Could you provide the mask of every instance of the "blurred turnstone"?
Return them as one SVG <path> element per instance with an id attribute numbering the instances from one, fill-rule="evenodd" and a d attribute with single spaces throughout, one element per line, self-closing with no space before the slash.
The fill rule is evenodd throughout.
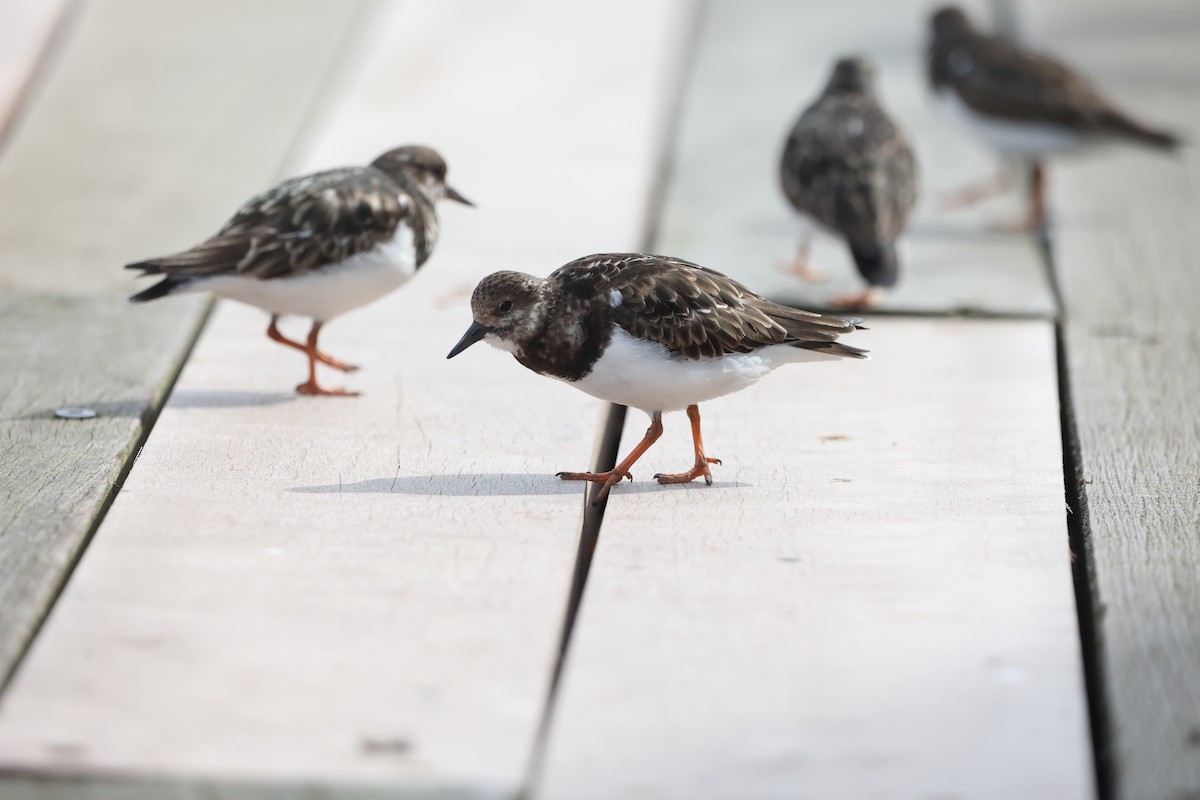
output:
<path id="1" fill-rule="evenodd" d="M 1037 161 L 1043 157 L 1082 150 L 1093 145 L 1111 142 L 1129 142 L 1169 151 L 1181 144 L 1174 134 L 1150 128 L 1128 116 L 1099 93 L 1088 80 L 1056 60 L 1020 46 L 1007 37 L 978 32 L 959 8 L 947 7 L 935 12 L 931 19 L 932 37 L 928 51 L 928 78 L 939 104 L 951 116 L 965 122 L 977 135 L 1008 159 L 1034 160 L 1029 213 L 1022 228 L 1042 227 L 1046 217 L 1044 165 Z M 1005 177 L 959 192 L 958 204 L 973 203 L 1001 190 L 1011 182 Z"/>
<path id="2" fill-rule="evenodd" d="M 510 270 L 491 274 L 478 283 L 471 300 L 473 323 L 447 356 L 451 359 L 481 339 L 511 353 L 527 369 L 565 382 L 599 399 L 645 410 L 651 417 L 651 425 L 643 439 L 613 471 L 597 473 L 559 473 L 559 478 L 602 483 L 597 502 L 622 478 L 632 478 L 630 468 L 662 433 L 662 412 L 686 409 L 692 425 L 695 465 L 684 473 L 654 475 L 660 483 L 684 483 L 702 477 L 711 485 L 710 464 L 720 462 L 705 455 L 697 404 L 749 387 L 781 364 L 845 357 L 864 358 L 866 352 L 837 342 L 839 336 L 859 329 L 859 319 L 823 315 L 774 304 L 718 272 L 675 258 L 642 254 L 597 254 L 568 263 L 544 279 Z"/>
<path id="3" fill-rule="evenodd" d="M 906 226 L 917 198 L 917 164 L 906 138 L 881 107 L 875 92 L 875 69 L 869 61 L 858 57 L 839 59 L 821 96 L 802 114 L 789 135 L 781 158 L 781 177 L 784 194 L 799 213 L 845 239 L 860 274 L 868 284 L 864 291 L 835 300 L 838 306 L 873 305 L 880 300 L 881 291 L 895 285 L 899 274 L 895 241 Z M 808 238 L 801 242 L 796 272 L 807 277 Z"/>
<path id="4" fill-rule="evenodd" d="M 434 202 L 443 198 L 473 205 L 446 183 L 447 164 L 435 150 L 421 146 L 406 146 L 387 151 L 366 167 L 344 167 L 292 179 L 248 200 L 215 236 L 187 251 L 127 265 L 145 275 L 164 275 L 163 280 L 129 298 L 133 302 L 144 302 L 175 294 L 205 291 L 262 308 L 272 315 L 266 335 L 278 342 L 306 353 L 309 361 L 309 377 L 296 390 L 305 395 L 352 395 L 357 393 L 320 387 L 316 375 L 317 361 L 346 372 L 358 369 L 318 350 L 318 336 L 322 325 L 341 314 L 376 300 L 406 282 L 427 260 L 437 239 L 438 225 Z M 297 315 L 312 318 L 312 326 L 304 344 L 287 338 L 276 328 L 280 315 Z"/>

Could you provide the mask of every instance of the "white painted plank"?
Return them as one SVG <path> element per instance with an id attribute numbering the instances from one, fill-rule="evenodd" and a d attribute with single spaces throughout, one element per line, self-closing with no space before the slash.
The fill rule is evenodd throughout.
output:
<path id="1" fill-rule="evenodd" d="M 66 6 L 66 0 L 42 0 L 38 2 L 23 0 L 0 0 L 0 133 L 12 124 L 11 118 L 21 97 L 35 76 L 41 58 L 55 25 L 59 23 Z"/>
<path id="2" fill-rule="evenodd" d="M 0 290 L 14 287 L 51 292 L 127 291 L 135 282 L 120 266 L 130 260 L 196 241 L 211 233 L 235 206 L 276 173 L 291 144 L 273 135 L 282 121 L 297 132 L 312 104 L 294 102 L 298 93 L 311 100 L 322 87 L 330 64 L 328 53 L 341 44 L 358 4 L 314 2 L 300 15 L 288 0 L 262 0 L 251 8 L 235 0 L 215 0 L 196 6 L 139 0 L 116 3 L 84 3 L 26 111 L 29 117 L 11 133 L 0 165 L 0 241 L 6 260 L 0 271 Z M 298 42 L 309 42 L 316 27 L 325 37 L 309 48 L 310 60 L 300 61 L 292 54 Z M 62 250 L 74 246 L 72 262 L 61 263 Z M 236 132 L 241 148 L 228 146 Z M 276 87 L 281 81 L 292 81 L 285 91 Z"/>
<path id="3" fill-rule="evenodd" d="M 286 39 L 271 38 L 288 3 L 262 2 L 251 7 L 225 0 L 187 7 L 147 0 L 81 7 L 25 108 L 0 163 L 0 453 L 0 686 L 4 683 L 58 591 L 157 412 L 207 312 L 207 302 L 195 297 L 168 306 L 131 309 L 124 298 L 133 281 L 120 265 L 153 252 L 141 246 L 152 240 L 165 247 L 199 239 L 204 226 L 216 224 L 240 182 L 263 183 L 276 177 L 297 129 L 311 110 L 359 5 L 320 1 L 286 25 Z M 66 421 L 53 416 L 59 406 L 85 406 L 96 412 L 94 419 Z M 182 180 L 204 163 L 202 178 Z M 268 114 L 239 113 L 263 106 Z M 236 9 L 238 25 L 228 24 Z"/>
<path id="4" fill-rule="evenodd" d="M 478 210 L 443 208 L 443 241 L 410 287 L 327 328 L 326 349 L 366 367 L 344 381 L 365 394 L 357 400 L 295 399 L 302 359 L 265 340 L 263 313 L 235 306 L 219 307 L 118 499 L 14 683 L 0 713 L 0 764 L 53 776 L 130 774 L 152 777 L 181 796 L 189 782 L 239 793 L 248 779 L 285 794 L 298 785 L 317 792 L 368 787 L 399 796 L 512 796 L 523 778 L 553 667 L 578 541 L 582 488 L 553 478 L 563 459 L 583 464 L 591 450 L 599 408 L 585 397 L 526 372 L 495 352 L 475 349 L 448 363 L 444 356 L 470 321 L 465 292 L 484 272 L 509 266 L 544 271 L 588 248 L 634 248 L 642 237 L 657 151 L 661 109 L 668 104 L 685 8 L 682 3 L 597 2 L 484 4 L 428 1 L 385 7 L 354 75 L 303 167 L 362 160 L 401 141 L 428 141 L 447 154 L 453 184 L 481 204 Z M 620 40 L 625 48 L 620 59 L 585 58 Z M 105 797 L 105 783 L 88 781 L 88 789 Z"/>
<path id="5" fill-rule="evenodd" d="M 669 414 L 666 435 L 610 498 L 566 665 L 551 731 L 541 798 L 915 797 L 994 798 L 1090 798 L 1091 761 L 1064 512 L 1052 327 L 1041 321 L 881 320 L 854 342 L 872 349 L 872 361 L 785 368 L 747 392 L 702 406 L 707 450 L 725 463 L 714 468 L 716 485 L 657 486 L 653 473 L 683 469 L 692 460 L 686 419 Z M 625 429 L 626 443 L 640 437 L 646 418 L 635 413 Z"/>
<path id="6" fill-rule="evenodd" d="M 1054 300 L 1032 238 L 998 232 L 994 227 L 1019 217 L 1021 206 L 1015 193 L 974 210 L 949 213 L 938 209 L 939 195 L 993 175 L 999 166 L 994 156 L 936 112 L 928 95 L 923 58 L 929 4 L 915 0 L 873 0 L 855 3 L 852 13 L 838 0 L 798 3 L 787 0 L 715 0 L 707 4 L 694 66 L 688 82 L 657 248 L 733 274 L 768 296 L 814 307 L 862 285 L 842 241 L 821 233 L 813 241 L 812 263 L 830 279 L 824 284 L 807 284 L 778 270 L 779 264 L 795 257 L 800 228 L 779 187 L 778 162 L 787 133 L 802 110 L 818 96 L 837 57 L 857 53 L 869 56 L 879 65 L 882 100 L 894 119 L 906 130 L 917 153 L 921 174 L 919 205 L 908 236 L 901 242 L 902 274 L 887 308 L 899 311 L 1053 315 Z"/>
<path id="7" fill-rule="evenodd" d="M 1143 119 L 1177 131 L 1190 143 L 1175 157 L 1116 147 L 1050 168 L 1054 257 L 1063 293 L 1068 377 L 1079 447 L 1080 493 L 1086 500 L 1086 539 L 1089 549 L 1106 770 L 1118 800 L 1200 797 L 1200 512 L 1200 289 L 1195 253 L 1200 252 L 1200 160 L 1195 143 L 1200 141 L 1200 6 L 1158 1 L 1131 6 L 1118 2 L 1025 4 L 1028 33 L 1086 72 L 1118 102 Z"/>

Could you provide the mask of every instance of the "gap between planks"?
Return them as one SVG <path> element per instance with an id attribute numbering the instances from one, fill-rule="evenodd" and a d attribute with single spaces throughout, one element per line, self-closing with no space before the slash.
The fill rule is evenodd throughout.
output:
<path id="1" fill-rule="evenodd" d="M 661 107 L 667 105 L 661 96 L 666 82 L 661 79 L 664 62 L 671 60 L 682 3 L 650 8 L 635 3 L 595 5 L 590 11 L 554 5 L 555 14 L 534 13 L 538 4 L 525 3 L 522 7 L 531 13 L 523 15 L 510 9 L 473 15 L 481 39 L 471 42 L 443 35 L 449 32 L 463 33 L 461 5 L 406 3 L 401 12 L 406 26 L 395 30 L 400 32 L 399 42 L 390 41 L 387 26 L 380 27 L 371 50 L 384 60 L 380 63 L 370 58 L 362 68 L 364 87 L 350 99 L 332 128 L 314 142 L 309 158 L 314 165 L 345 160 L 347 152 L 370 153 L 394 144 L 398 129 L 403 129 L 408 140 L 423 138 L 443 149 L 451 164 L 451 179 L 489 212 L 479 218 L 467 216 L 467 211 L 446 210 L 446 234 L 434 258 L 441 271 L 423 274 L 412 286 L 330 329 L 329 349 L 372 353 L 371 364 L 387 364 L 392 354 L 377 334 L 398 318 L 406 320 L 405 335 L 412 335 L 426 323 L 448 337 L 447 348 L 454 337 L 449 337 L 448 327 L 453 324 L 455 335 L 466 324 L 464 292 L 471 286 L 461 281 L 469 273 L 548 260 L 544 267 L 529 267 L 531 270 L 546 270 L 580 254 L 579 247 L 612 248 L 619 241 L 632 245 L 641 237 L 647 211 L 644 203 L 604 204 L 602 196 L 645 197 L 654 181 L 657 147 L 647 147 L 645 137 L 657 124 Z M 128 529 L 139 527 L 135 518 L 146 513 L 141 509 L 156 508 L 177 511 L 191 501 L 196 488 L 223 476 L 224 468 L 183 480 L 177 496 L 169 503 L 154 497 L 163 487 L 154 485 L 169 471 L 185 466 L 172 463 L 170 453 L 181 445 L 193 427 L 213 423 L 212 407 L 237 396 L 240 388 L 227 383 L 234 376 L 220 365 L 238 360 L 238 355 L 257 341 L 257 348 L 270 348 L 272 360 L 253 375 L 249 395 L 279 406 L 269 409 L 272 420 L 290 419 L 294 425 L 299 415 L 332 419 L 338 415 L 337 406 L 278 397 L 264 387 L 272 385 L 287 386 L 296 362 L 278 354 L 276 348 L 261 339 L 261 325 L 254 313 L 234 307 L 220 307 L 189 362 L 159 425 L 132 474 L 127 485 L 12 688 L 6 720 L 0 715 L 0 749 L 11 764 L 15 750 L 22 748 L 23 738 L 15 738 L 13 716 L 44 731 L 51 729 L 42 714 L 27 716 L 18 707 L 30 708 L 29 702 L 86 694 L 86 689 L 75 684 L 68 666 L 58 673 L 59 687 L 43 694 L 35 686 L 55 684 L 56 665 L 70 665 L 75 659 L 56 657 L 52 653 L 88 637 L 107 635 L 100 629 L 106 625 L 120 627 L 120 620 L 105 616 L 104 625 L 87 625 L 89 609 L 97 609 L 96 594 L 113 590 L 110 570 L 135 569 L 142 567 L 133 559 L 122 559 L 136 534 Z M 470 107 L 467 117 L 455 116 L 438 102 L 420 114 L 422 103 L 436 101 L 430 94 L 412 98 L 413 104 L 404 106 L 402 117 L 396 106 L 389 106 L 383 118 L 377 114 L 384 109 L 370 100 L 378 95 L 380 84 L 373 76 L 403 72 L 407 57 L 420 63 L 434 54 L 445 58 L 447 51 L 440 44 L 453 39 L 461 48 L 478 49 L 483 54 L 501 45 L 496 36 L 497 26 L 507 24 L 519 27 L 522 35 L 534 36 L 541 27 L 559 23 L 564 32 L 574 30 L 585 39 L 607 29 L 596 21 L 615 26 L 611 34 L 646 42 L 632 51 L 645 54 L 645 61 L 622 60 L 622 71 L 592 59 L 570 59 L 571 52 L 557 61 L 554 70 L 534 70 L 528 76 L 496 75 L 497 80 L 506 81 L 504 92 L 481 89 L 477 72 L 467 69 L 468 64 L 436 71 L 439 80 L 447 81 L 441 92 L 466 98 L 458 107 Z M 244 748 L 224 743 L 231 750 L 225 754 L 242 766 L 281 781 L 279 791 L 294 783 L 296 772 L 309 774 L 310 769 L 334 769 L 328 763 L 334 762 L 361 778 L 364 774 L 369 782 L 382 778 L 409 791 L 454 791 L 460 785 L 502 787 L 510 765 L 500 764 L 504 755 L 519 751 L 530 739 L 524 739 L 519 726 L 490 741 L 498 745 L 476 759 L 472 744 L 486 740 L 488 731 L 496 732 L 495 722 L 522 716 L 525 708 L 499 710 L 490 718 L 487 714 L 461 714 L 463 720 L 469 720 L 459 752 L 467 753 L 457 762 L 438 749 L 442 738 L 436 730 L 420 731 L 424 735 L 416 758 L 364 765 L 360 753 L 337 753 L 332 758 L 304 758 L 297 755 L 304 747 L 294 748 L 288 753 L 261 753 L 262 741 L 247 741 Z M 416 399 L 421 392 L 461 392 L 461 397 L 494 397 L 496 406 L 525 397 L 527 385 L 535 386 L 540 396 L 553 396 L 554 386 L 533 375 L 528 375 L 500 355 L 482 349 L 468 352 L 448 368 L 441 353 L 428 364 L 424 358 L 401 362 L 408 372 L 403 381 L 383 369 L 354 376 L 351 380 L 369 391 L 359 407 L 365 420 L 368 408 L 387 417 L 367 435 L 372 438 L 386 435 L 393 421 L 388 415 L 392 405 L 436 409 L 431 413 L 454 418 L 455 428 L 469 440 L 471 431 L 490 424 L 477 414 L 453 414 L 446 404 Z M 481 156 L 469 146 L 476 137 L 471 122 L 497 103 L 511 113 L 514 99 L 510 91 L 512 85 L 529 87 L 528 91 L 542 95 L 587 98 L 587 104 L 567 104 L 553 109 L 554 120 L 543 120 L 543 136 L 499 136 L 496 149 Z M 553 427 L 557 437 L 586 442 L 586 437 L 576 435 L 586 425 L 588 434 L 596 433 L 589 419 L 581 422 L 575 408 L 589 408 L 594 406 L 572 390 L 560 388 L 571 399 L 556 405 L 551 413 L 567 413 L 570 420 L 539 428 L 534 409 L 525 402 L 523 407 L 533 418 L 509 414 L 516 425 L 533 425 L 526 446 L 542 443 L 529 458 L 546 459 L 544 468 L 523 464 L 521 479 L 538 482 L 545 478 L 553 491 L 546 492 L 545 503 L 556 505 L 573 504 L 578 487 L 564 487 L 552 481 L 553 467 L 561 468 L 561 455 L 554 454 L 568 451 L 557 439 L 546 445 L 547 428 Z M 376 482 L 370 479 L 356 480 L 354 475 L 330 475 L 326 483 L 300 491 L 288 500 L 294 504 L 315 508 L 314 503 L 336 497 L 347 505 L 362 505 L 357 500 L 379 501 L 379 504 L 405 500 L 402 493 L 398 498 L 388 497 L 387 489 L 378 499 L 371 494 Z M 169 560 L 171 570 L 203 569 L 205 560 L 189 558 L 190 548 L 202 546 L 202 540 L 213 532 L 207 528 L 206 513 L 196 509 L 187 536 L 180 536 L 171 549 L 179 552 L 160 552 L 164 538 L 172 534 L 172 525 L 162 525 L 155 534 L 154 547 L 148 549 Z M 58 787 L 91 774 L 94 777 L 112 769 L 122 770 L 120 758 L 109 758 L 106 752 L 98 752 L 115 744 L 108 740 L 87 748 L 95 761 L 76 771 L 71 764 L 46 762 L 38 752 L 26 760 L 23 755 L 17 759 L 40 767 Z M 504 580 L 511 581 L 523 570 L 549 576 L 555 580 L 530 579 L 545 588 L 560 577 L 558 569 L 539 569 L 533 555 L 552 560 L 559 552 L 568 553 L 573 564 L 580 548 L 575 540 L 545 542 L 544 548 L 501 548 L 514 550 L 513 557 L 522 556 Z M 174 736 L 189 736 L 191 731 L 172 726 L 147 745 L 164 751 L 157 771 L 180 775 L 179 781 L 164 784 L 183 792 L 188 782 L 183 776 L 197 771 L 180 765 L 188 747 L 170 747 Z M 611 109 L 603 105 L 605 97 L 617 100 L 612 93 L 579 92 L 580 83 L 596 82 L 601 87 L 618 78 L 637 89 Z M 528 624 L 516 626 L 521 630 L 495 631 L 527 651 L 521 658 L 538 658 L 542 634 L 524 631 Z M 200 591 L 199 585 L 181 581 L 164 588 L 155 574 L 139 574 L 136 579 L 116 582 L 122 586 L 151 587 L 154 591 Z M 482 497 L 489 507 L 497 540 L 508 534 L 523 535 L 520 530 L 511 531 L 514 514 L 500 514 L 497 505 L 514 502 Z M 235 435 L 231 447 L 254 437 L 269 436 L 268 453 L 272 447 L 291 454 L 296 443 L 284 439 L 265 426 L 259 434 L 252 424 L 247 433 Z M 209 772 L 201 786 L 237 786 L 236 775 L 211 761 L 197 769 Z M 537 173 L 540 180 L 513 182 L 512 166 L 529 163 L 527 148 L 548 165 Z M 512 702 L 517 705 L 531 686 L 544 693 L 547 685 L 535 679 L 549 677 L 549 671 L 542 675 L 536 669 L 523 669 Z M 562 122 L 564 112 L 582 115 L 576 123 L 566 124 L 574 138 L 552 140 L 571 145 L 561 149 L 541 140 Z M 392 726 L 399 706 L 373 697 L 370 708 L 356 706 L 364 714 L 365 725 L 391 709 Z M 590 186 L 610 186 L 607 192 L 578 193 L 570 206 L 560 200 L 570 187 L 562 185 L 564 175 L 573 186 L 579 180 Z M 569 592 L 565 582 L 557 599 L 563 605 L 542 604 L 540 612 L 527 614 L 529 624 L 552 613 L 559 621 Z M 484 448 L 456 457 L 454 463 L 463 467 L 465 457 L 507 458 L 504 447 Z M 387 678 L 375 661 L 376 673 L 361 674 L 361 665 L 346 666 L 358 679 L 346 678 L 354 686 L 356 681 L 383 680 Z M 471 681 L 475 685 L 492 685 L 505 677 L 494 675 L 499 662 L 469 664 L 470 669 L 490 668 L 485 680 Z M 176 714 L 205 714 L 209 709 L 192 707 L 192 697 L 171 705 Z M 350 436 L 350 441 L 320 439 L 331 452 L 352 449 L 360 440 Z M 254 515 L 254 521 L 246 523 L 252 531 L 269 532 L 277 523 Z M 95 709 L 80 709 L 96 698 L 85 697 L 73 705 L 68 714 L 90 714 Z M 320 783 L 352 784 L 355 779 L 347 774 L 317 781 Z M 556 222 L 549 228 L 558 232 L 550 237 L 538 220 L 547 215 Z M 374 538 L 375 531 L 359 532 L 363 547 L 380 540 Z M 479 544 L 478 537 L 464 536 L 461 545 L 465 551 Z M 583 73 L 572 78 L 572 73 L 562 69 L 562 64 L 575 63 Z M 92 673 L 125 676 L 120 668 L 107 673 L 92 662 Z M 203 438 L 187 448 L 199 452 L 210 445 Z M 578 152 L 591 153 L 595 158 L 585 164 L 578 164 Z M 531 49 L 539 58 L 551 58 L 544 45 Z M 450 497 L 454 508 L 462 509 L 470 499 Z M 258 418 L 252 405 L 243 413 L 229 416 Z M 414 621 L 411 632 L 427 632 L 428 625 Z M 238 625 L 253 627 L 256 621 L 248 618 L 233 619 Z M 136 660 L 128 665 L 145 675 L 145 663 Z M 404 659 L 406 670 L 420 672 L 413 659 Z M 327 546 L 319 537 L 307 539 L 313 548 Z M 248 767 L 253 758 L 244 754 L 259 748 L 261 757 Z M 566 48 L 572 39 L 558 35 L 553 39 Z M 172 614 L 172 603 L 159 604 L 163 615 Z M 311 663 L 326 662 L 331 656 L 314 654 Z M 564 562 L 561 577 L 570 578 L 570 563 Z M 303 436 L 322 437 L 321 425 Z M 441 428 L 451 428 L 451 418 L 437 420 Z M 102 647 L 103 658 L 118 658 L 120 656 Z M 436 372 L 428 380 L 418 373 L 427 368 Z M 541 101 L 524 110 L 532 112 L 546 107 Z M 430 336 L 422 336 L 419 349 L 427 349 Z M 462 568 L 470 570 L 471 558 L 462 558 Z M 246 485 L 240 481 L 231 491 L 246 491 Z M 526 242 L 518 252 L 512 245 L 514 241 Z M 453 669 L 438 669 L 439 675 L 451 675 Z M 540 711 L 544 707 L 543 701 L 528 707 Z M 473 598 L 487 587 L 474 586 Z M 421 488 L 408 476 L 408 488 Z M 528 515 L 530 502 L 516 516 Z M 431 475 L 445 472 L 444 466 L 431 470 Z M 428 501 L 409 509 L 416 514 Z M 202 671 L 192 688 L 206 679 Z M 558 628 L 547 627 L 551 640 Z M 370 527 L 370 515 L 359 523 Z M 576 53 L 586 42 L 569 48 Z M 420 559 L 420 547 L 414 555 L 414 564 Z M 321 622 L 319 614 L 314 611 L 314 624 Z M 389 691 L 403 690 L 404 687 L 385 687 Z M 408 611 L 416 615 L 422 609 L 414 607 Z M 188 606 L 203 609 L 206 602 Z M 497 260 L 508 259 L 510 264 L 496 264 Z M 537 534 L 536 524 L 526 533 Z M 471 230 L 454 236 L 453 230 Z M 210 391 L 205 383 L 219 384 Z M 547 647 L 544 654 L 552 655 L 553 647 Z M 505 198 L 503 204 L 488 198 Z M 458 298 L 452 306 L 446 298 Z M 488 574 L 500 579 L 500 571 Z M 424 31 L 405 36 L 405 31 Z M 200 753 L 201 761 L 212 754 Z M 393 86 L 391 79 L 378 80 Z M 520 495 L 521 485 L 515 487 L 515 494 Z M 209 513 L 220 513 L 221 509 L 209 509 Z M 276 687 L 265 687 L 264 691 L 276 691 Z M 526 759 L 519 760 L 518 773 Z M 520 233 L 533 223 L 534 229 Z M 266 478 L 276 477 L 268 469 Z M 293 780 L 281 776 L 288 771 Z M 531 58 L 530 65 L 542 63 Z M 255 515 L 262 510 L 250 507 Z M 469 484 L 470 475 L 461 476 Z M 337 720 L 329 722 L 337 730 Z M 570 217 L 556 218 L 562 212 Z M 531 112 L 531 119 L 542 119 Z M 72 598 L 90 598 L 90 602 Z M 641 121 L 632 125 L 631 118 Z"/>

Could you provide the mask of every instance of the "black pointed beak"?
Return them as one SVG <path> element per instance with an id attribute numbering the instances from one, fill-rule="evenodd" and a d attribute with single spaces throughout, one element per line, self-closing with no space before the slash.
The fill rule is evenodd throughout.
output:
<path id="1" fill-rule="evenodd" d="M 445 188 L 445 197 L 450 200 L 452 200 L 471 207 L 476 206 L 473 202 L 469 200 L 455 189 L 447 185 Z"/>
<path id="2" fill-rule="evenodd" d="M 480 341 L 490 332 L 490 328 L 476 321 L 474 321 L 459 341 L 452 349 L 447 356 L 447 359 L 453 358 L 474 344 Z"/>

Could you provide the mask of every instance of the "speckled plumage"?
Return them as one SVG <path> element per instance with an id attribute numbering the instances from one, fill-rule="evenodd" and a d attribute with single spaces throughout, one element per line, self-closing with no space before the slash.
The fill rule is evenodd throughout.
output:
<path id="1" fill-rule="evenodd" d="M 817 314 L 772 303 L 724 275 L 689 262 L 665 256 L 629 253 L 591 255 L 569 263 L 544 279 L 517 272 L 497 272 L 483 279 L 472 294 L 472 324 L 448 355 L 450 359 L 481 340 L 511 353 L 522 365 L 542 375 L 557 378 L 597 398 L 645 410 L 653 421 L 642 442 L 614 469 L 600 473 L 559 473 L 559 478 L 603 483 L 595 503 L 623 478 L 631 478 L 630 468 L 661 434 L 663 411 L 686 410 L 692 426 L 696 462 L 687 472 L 655 475 L 661 483 L 680 483 L 702 478 L 712 484 L 710 465 L 721 462 L 706 455 L 701 436 L 698 404 L 748 387 L 782 364 L 843 357 L 864 358 L 866 352 L 837 342 L 839 337 L 859 329 L 861 320 Z"/>
<path id="2" fill-rule="evenodd" d="M 661 345 L 672 358 L 699 361 L 781 345 L 838 356 L 862 357 L 864 351 L 838 343 L 838 337 L 854 331 L 861 320 L 820 314 L 783 306 L 767 300 L 723 274 L 686 261 L 665 256 L 631 253 L 591 255 L 568 263 L 545 279 L 514 272 L 497 272 L 480 282 L 472 298 L 473 317 L 487 335 L 503 341 L 522 364 L 541 374 L 575 382 L 586 376 L 605 352 L 617 326 L 635 338 Z"/>
<path id="3" fill-rule="evenodd" d="M 961 104 L 965 112 L 998 126 L 1011 125 L 1042 130 L 1023 139 L 1013 135 L 992 135 L 994 146 L 1016 155 L 1031 156 L 1072 149 L 1092 141 L 1119 139 L 1170 150 L 1180 143 L 1173 134 L 1149 128 L 1114 106 L 1085 78 L 1058 60 L 1021 46 L 1006 37 L 978 32 L 959 8 L 949 7 L 937 11 L 931 18 L 932 36 L 928 51 L 928 79 L 935 94 Z"/>
<path id="4" fill-rule="evenodd" d="M 917 162 L 907 139 L 882 108 L 874 89 L 874 70 L 864 58 L 849 58 L 838 61 L 829 81 L 818 100 L 806 109 L 791 131 L 784 148 L 780 168 L 783 191 L 795 209 L 845 239 L 861 275 L 872 286 L 893 287 L 899 275 L 894 243 L 905 229 L 917 198 Z"/>
<path id="5" fill-rule="evenodd" d="M 288 180 L 246 202 L 214 236 L 183 252 L 126 265 L 144 275 L 163 276 L 159 282 L 129 298 L 138 303 L 180 293 L 206 292 L 259 307 L 273 315 L 267 333 L 271 339 L 306 353 L 309 359 L 309 380 L 297 388 L 304 394 L 346 394 L 321 388 L 316 381 L 315 365 L 318 361 L 345 371 L 356 369 L 317 350 L 317 339 L 323 323 L 372 301 L 403 285 L 427 260 L 437 239 L 438 223 L 434 202 L 443 198 L 470 203 L 445 183 L 447 164 L 437 152 L 424 146 L 404 146 L 386 152 L 368 166 L 334 169 Z M 314 321 L 306 344 L 287 338 L 275 327 L 279 315 L 306 315 Z"/>
<path id="6" fill-rule="evenodd" d="M 235 276 L 268 280 L 293 277 L 335 266 L 393 240 L 401 224 L 412 230 L 415 269 L 426 263 L 439 231 L 431 186 L 445 182 L 446 164 L 431 148 L 410 146 L 387 152 L 366 167 L 345 167 L 291 179 L 248 200 L 213 237 L 183 252 L 127 265 L 146 274 L 164 274 L 169 289 L 216 276 Z M 144 296 L 164 285 L 160 283 L 133 299 L 154 299 Z"/>

